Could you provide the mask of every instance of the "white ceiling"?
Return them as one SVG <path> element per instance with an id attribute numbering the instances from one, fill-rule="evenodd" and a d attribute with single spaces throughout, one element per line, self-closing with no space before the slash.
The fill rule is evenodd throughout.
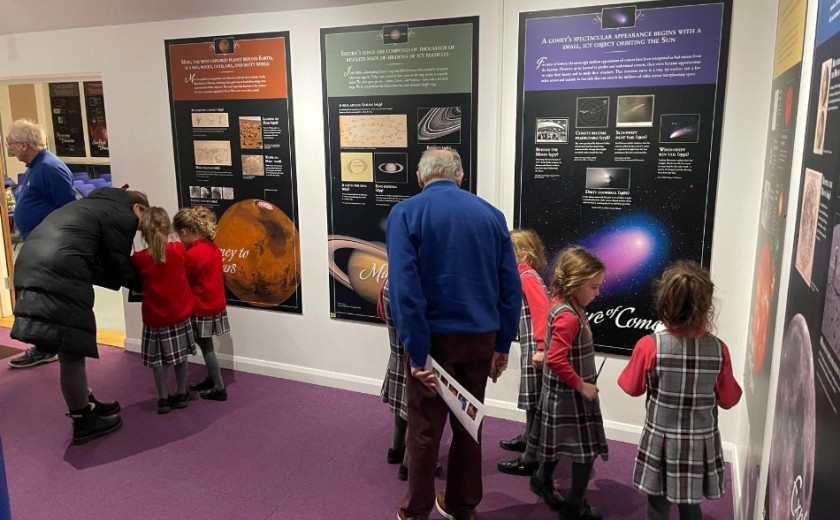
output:
<path id="1" fill-rule="evenodd" d="M 388 0 L 0 0 L 0 35 L 88 27 L 126 24 L 229 15 L 356 5 L 383 2 Z"/>

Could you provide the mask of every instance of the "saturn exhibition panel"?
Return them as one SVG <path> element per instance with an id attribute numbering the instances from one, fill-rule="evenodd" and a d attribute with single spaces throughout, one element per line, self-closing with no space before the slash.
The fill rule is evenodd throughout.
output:
<path id="1" fill-rule="evenodd" d="M 181 207 L 203 206 L 212 210 L 219 221 L 215 242 L 223 254 L 225 287 L 229 304 L 297 313 L 302 313 L 300 247 L 294 153 L 288 32 L 219 36 L 165 41 L 179 203 Z"/>
<path id="2" fill-rule="evenodd" d="M 520 13 L 516 160 L 515 227 L 532 228 L 544 239 L 551 268 L 562 248 L 579 243 L 597 254 L 607 266 L 601 296 L 588 308 L 598 351 L 629 355 L 635 342 L 658 324 L 651 306 L 651 283 L 671 260 L 690 259 L 709 266 L 711 250 L 731 12 L 730 0 L 670 0 L 618 6 L 594 6 L 563 10 Z"/>
<path id="3" fill-rule="evenodd" d="M 430 146 L 451 147 L 461 154 L 464 172 L 462 188 L 475 193 L 478 19 L 474 17 L 321 29 L 321 42 L 325 128 L 330 292 L 330 310 L 332 318 L 377 322 L 376 307 L 379 286 L 387 274 L 387 258 L 385 248 L 385 228 L 388 215 L 394 205 L 420 192 L 416 177 L 417 164 L 423 151 Z"/>

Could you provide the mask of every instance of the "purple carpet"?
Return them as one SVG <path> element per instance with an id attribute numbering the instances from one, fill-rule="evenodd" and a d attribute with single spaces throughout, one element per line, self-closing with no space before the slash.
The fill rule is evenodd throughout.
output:
<path id="1" fill-rule="evenodd" d="M 406 484 L 396 479 L 397 467 L 386 464 L 385 456 L 391 436 L 392 417 L 377 397 L 252 374 L 224 371 L 231 398 L 225 403 L 193 400 L 188 408 L 158 417 L 151 371 L 143 367 L 139 356 L 111 347 L 100 347 L 101 360 L 88 360 L 89 383 L 101 400 L 119 399 L 123 407 L 124 426 L 120 431 L 82 446 L 70 446 L 71 427 L 59 392 L 57 363 L 25 370 L 11 370 L 0 362 L 0 425 L 13 518 L 19 520 L 55 518 L 72 519 L 272 519 L 393 519 Z M 557 519 L 528 489 L 527 479 L 500 474 L 494 469 L 497 461 L 510 455 L 498 447 L 498 440 L 519 434 L 521 423 L 487 418 L 484 428 L 484 499 L 479 508 L 480 519 Z M 598 461 L 587 498 L 610 519 L 643 519 L 644 498 L 631 487 L 635 446 L 611 441 L 609 463 Z M 733 519 L 731 494 L 722 500 L 703 503 L 704 517 L 711 520 Z M 564 490 L 569 484 L 568 466 L 562 463 L 558 471 L 558 486 Z M 204 377 L 204 366 L 191 365 L 192 381 Z M 8 338 L 8 329 L 0 329 L 0 343 L 24 347 Z"/>

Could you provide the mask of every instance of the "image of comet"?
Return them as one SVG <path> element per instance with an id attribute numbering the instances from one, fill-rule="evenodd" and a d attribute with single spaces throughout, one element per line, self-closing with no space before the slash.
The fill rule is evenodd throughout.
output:
<path id="1" fill-rule="evenodd" d="M 609 114 L 609 97 L 582 97 L 576 99 L 577 107 L 576 127 L 581 128 L 604 128 L 608 126 Z"/>
<path id="2" fill-rule="evenodd" d="M 586 173 L 586 188 L 591 189 L 629 189 L 630 185 L 630 168 L 613 167 L 609 168 L 597 167 L 595 168 L 587 168 Z"/>
<path id="3" fill-rule="evenodd" d="M 615 29 L 635 26 L 636 18 L 636 8 L 633 6 L 623 6 L 625 7 L 606 8 L 602 9 L 601 18 L 601 29 Z"/>
<path id="4" fill-rule="evenodd" d="M 617 127 L 653 127 L 654 107 L 655 95 L 635 95 L 633 96 L 618 96 L 617 100 L 616 117 L 616 123 Z"/>
<path id="5" fill-rule="evenodd" d="M 606 265 L 606 274 L 602 292 L 611 294 L 629 292 L 650 283 L 653 278 L 659 275 L 669 258 L 670 242 L 668 231 L 662 222 L 646 214 L 623 216 L 577 242 L 598 256 Z"/>
<path id="6" fill-rule="evenodd" d="M 771 446 L 768 481 L 768 520 L 782 520 L 794 518 L 810 518 L 811 502 L 814 482 L 816 427 L 816 403 L 813 354 L 808 324 L 802 314 L 797 314 L 790 321 L 782 344 L 776 407 Z"/>
<path id="7" fill-rule="evenodd" d="M 660 142 L 665 143 L 695 143 L 699 142 L 700 114 L 663 114 L 660 119 Z"/>
<path id="8" fill-rule="evenodd" d="M 461 107 L 435 107 L 433 108 L 418 108 L 418 131 L 417 138 L 419 143 L 438 144 L 460 144 L 461 140 Z"/>

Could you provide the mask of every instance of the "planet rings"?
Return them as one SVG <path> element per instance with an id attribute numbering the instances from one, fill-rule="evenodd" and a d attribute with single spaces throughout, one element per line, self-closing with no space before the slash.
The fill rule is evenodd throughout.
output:
<path id="1" fill-rule="evenodd" d="M 461 111 L 460 107 L 436 107 L 429 110 L 422 118 L 418 124 L 418 141 L 428 141 L 437 139 L 454 133 L 460 131 L 461 127 Z"/>
<path id="2" fill-rule="evenodd" d="M 383 260 L 387 258 L 387 253 L 384 247 L 355 237 L 339 235 L 332 235 L 328 238 L 329 256 L 329 269 L 331 276 L 343 285 L 350 289 L 354 289 L 351 284 L 349 275 L 339 268 L 335 261 L 335 253 L 339 250 L 347 248 L 381 257 Z"/>
<path id="3" fill-rule="evenodd" d="M 378 171 L 389 174 L 395 174 L 403 172 L 405 168 L 403 164 L 391 162 L 386 162 L 388 163 L 383 163 L 378 166 Z"/>

